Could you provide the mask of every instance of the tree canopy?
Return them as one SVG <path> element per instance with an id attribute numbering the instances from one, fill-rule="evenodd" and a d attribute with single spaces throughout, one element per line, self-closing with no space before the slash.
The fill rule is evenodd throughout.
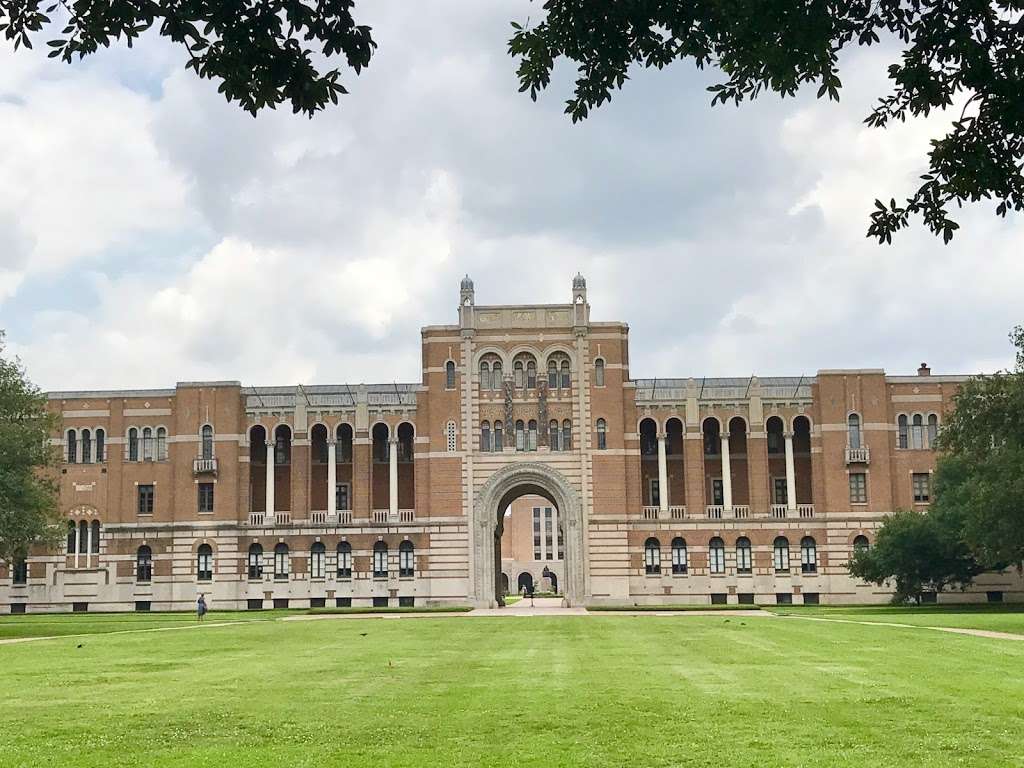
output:
<path id="1" fill-rule="evenodd" d="M 58 510 L 56 484 L 47 472 L 56 462 L 55 452 L 49 442 L 56 425 L 55 416 L 46 410 L 46 397 L 26 379 L 24 370 L 19 363 L 4 356 L 3 335 L 0 331 L 0 559 L 10 562 L 25 556 L 33 545 L 51 546 L 57 543 L 62 535 Z"/>
<path id="2" fill-rule="evenodd" d="M 856 550 L 849 564 L 850 575 L 881 585 L 891 580 L 894 584 L 893 602 L 905 602 L 911 598 L 920 604 L 924 591 L 940 592 L 949 587 L 967 587 L 982 569 L 961 539 L 957 525 L 946 519 L 932 514 L 913 511 L 898 511 L 885 519 L 877 534 L 873 547 Z"/>
<path id="3" fill-rule="evenodd" d="M 963 539 L 986 567 L 999 568 L 1012 564 L 1024 569 L 1024 327 L 1019 326 L 1010 335 L 1017 349 L 1015 370 L 972 378 L 961 387 L 954 400 L 954 410 L 945 419 L 939 443 L 944 453 L 938 464 L 935 480 L 936 499 L 931 509 L 938 514 L 957 514 L 963 519 Z"/>
<path id="4" fill-rule="evenodd" d="M 534 99 L 549 86 L 555 65 L 564 58 L 577 66 L 577 80 L 565 110 L 575 122 L 586 118 L 626 84 L 632 67 L 661 69 L 676 61 L 689 60 L 698 68 L 718 67 L 725 80 L 710 86 L 712 104 L 740 103 L 768 92 L 790 97 L 807 85 L 820 97 L 838 101 L 842 85 L 839 75 L 839 55 L 848 47 L 886 44 L 901 51 L 887 71 L 893 86 L 864 120 L 876 128 L 948 108 L 957 112 L 948 133 L 933 140 L 921 186 L 903 200 L 876 201 L 867 234 L 886 244 L 915 217 L 947 243 L 958 228 L 950 209 L 989 199 L 999 216 L 1024 209 L 1024 2 L 1018 0 L 771 0 L 680 2 L 661 0 L 545 0 L 543 18 L 536 24 L 514 22 L 507 52 L 518 61 L 519 87 Z M 219 91 L 251 114 L 288 102 L 294 111 L 311 116 L 347 92 L 338 69 L 323 66 L 341 55 L 355 75 L 368 65 L 376 48 L 369 26 L 356 24 L 351 0 L 0 0 L 0 32 L 18 48 L 44 36 L 52 56 L 69 62 L 123 39 L 129 46 L 152 27 L 184 48 L 188 68 L 219 83 Z"/>

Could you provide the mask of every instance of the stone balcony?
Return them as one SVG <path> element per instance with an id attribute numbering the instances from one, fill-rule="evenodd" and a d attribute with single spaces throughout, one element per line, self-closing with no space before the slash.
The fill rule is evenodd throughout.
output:
<path id="1" fill-rule="evenodd" d="M 846 447 L 846 464 L 868 464 L 870 460 L 869 448 L 866 446 L 858 448 Z"/>
<path id="2" fill-rule="evenodd" d="M 196 475 L 208 474 L 217 475 L 218 471 L 218 463 L 216 457 L 196 457 L 193 461 L 193 474 Z"/>

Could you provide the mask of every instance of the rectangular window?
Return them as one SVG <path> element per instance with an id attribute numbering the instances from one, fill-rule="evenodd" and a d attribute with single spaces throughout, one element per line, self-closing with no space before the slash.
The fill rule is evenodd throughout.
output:
<path id="1" fill-rule="evenodd" d="M 534 548 L 533 560 L 541 560 L 541 510 L 538 506 L 533 509 L 533 550 Z"/>
<path id="2" fill-rule="evenodd" d="M 754 593 L 738 593 L 738 604 L 753 605 L 754 603 Z"/>
<path id="3" fill-rule="evenodd" d="M 850 503 L 867 503 L 866 473 L 850 473 L 849 478 Z"/>
<path id="4" fill-rule="evenodd" d="M 135 608 L 136 612 L 149 612 L 151 609 L 151 601 L 135 601 Z"/>
<path id="5" fill-rule="evenodd" d="M 658 479 L 649 479 L 649 490 L 650 506 L 660 506 L 660 483 Z"/>
<path id="6" fill-rule="evenodd" d="M 399 607 L 415 607 L 415 596 L 399 596 Z"/>
<path id="7" fill-rule="evenodd" d="M 335 600 L 336 607 L 343 608 L 348 608 L 352 607 L 352 597 L 337 597 Z"/>
<path id="8" fill-rule="evenodd" d="M 263 600 L 259 598 L 254 599 L 247 599 L 247 610 L 262 610 L 263 606 Z"/>
<path id="9" fill-rule="evenodd" d="M 349 485 L 346 483 L 338 483 L 335 490 L 336 502 L 336 509 L 340 511 L 347 511 L 351 510 L 349 496 Z"/>
<path id="10" fill-rule="evenodd" d="M 722 479 L 712 479 L 712 504 L 720 506 L 724 504 L 724 488 Z"/>
<path id="11" fill-rule="evenodd" d="M 912 473 L 912 486 L 914 503 L 928 503 L 930 500 L 930 473 Z"/>
<path id="12" fill-rule="evenodd" d="M 24 585 L 27 583 L 28 571 L 27 561 L 23 558 L 15 561 L 13 566 L 12 581 L 14 585 Z"/>
<path id="13" fill-rule="evenodd" d="M 385 597 L 372 597 L 372 607 L 384 608 L 388 607 L 388 597 L 384 596 Z"/>
<path id="14" fill-rule="evenodd" d="M 214 483 L 200 483 L 197 485 L 198 491 L 198 513 L 213 513 L 214 509 Z"/>
<path id="15" fill-rule="evenodd" d="M 787 479 L 784 477 L 773 478 L 774 504 L 788 504 L 788 494 Z"/>
<path id="16" fill-rule="evenodd" d="M 155 498 L 155 486 L 152 484 L 138 485 L 138 515 L 153 515 Z"/>
<path id="17" fill-rule="evenodd" d="M 727 604 L 727 593 L 711 593 L 711 605 L 723 605 Z"/>
<path id="18" fill-rule="evenodd" d="M 793 603 L 792 594 L 790 593 L 777 593 L 776 596 L 777 604 L 782 605 L 790 605 Z"/>
<path id="19" fill-rule="evenodd" d="M 553 522 L 552 521 L 552 508 L 545 508 L 544 513 L 544 534 L 546 550 L 546 560 L 554 560 Z"/>
<path id="20" fill-rule="evenodd" d="M 806 605 L 816 605 L 820 604 L 820 598 L 819 593 L 809 592 L 803 594 L 803 603 Z"/>

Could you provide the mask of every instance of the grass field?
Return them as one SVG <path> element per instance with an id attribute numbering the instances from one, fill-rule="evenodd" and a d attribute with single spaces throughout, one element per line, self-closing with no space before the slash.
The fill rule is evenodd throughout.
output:
<path id="1" fill-rule="evenodd" d="M 1020 679 L 1024 643 L 907 629 L 741 616 L 614 616 L 498 618 L 439 617 L 275 621 L 270 612 L 242 624 L 150 633 L 101 634 L 0 646 L 0 766 L 650 766 L 1024 766 L 1024 705 Z M 135 617 L 68 617 L 69 625 L 100 618 L 129 629 L 139 626 Z M 153 615 L 145 619 L 188 624 L 182 617 Z M 211 622 L 246 614 L 212 614 Z"/>

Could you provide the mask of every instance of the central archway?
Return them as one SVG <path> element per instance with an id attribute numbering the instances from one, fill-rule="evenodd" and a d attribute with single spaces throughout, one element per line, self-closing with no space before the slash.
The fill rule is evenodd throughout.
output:
<path id="1" fill-rule="evenodd" d="M 513 500 L 525 495 L 536 495 L 545 498 L 557 508 L 564 523 L 565 551 L 565 576 L 564 593 L 566 603 L 571 606 L 582 605 L 585 601 L 584 558 L 582 510 L 578 495 L 563 475 L 541 463 L 530 462 L 507 466 L 496 472 L 485 482 L 476 496 L 473 511 L 473 545 L 471 598 L 474 604 L 481 607 L 498 606 L 497 587 L 501 583 L 500 540 L 499 517 Z"/>

